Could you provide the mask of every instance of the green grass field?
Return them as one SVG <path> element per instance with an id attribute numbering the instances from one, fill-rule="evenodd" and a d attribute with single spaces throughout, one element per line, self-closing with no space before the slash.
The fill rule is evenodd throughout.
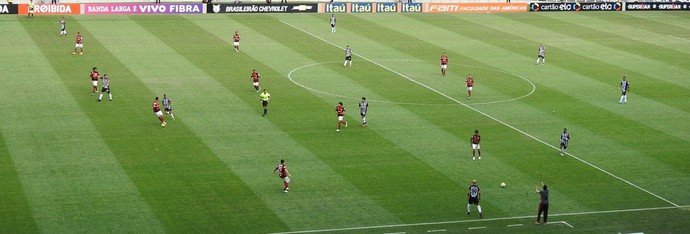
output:
<path id="1" fill-rule="evenodd" d="M 337 32 L 331 34 L 327 14 L 264 14 L 161 16 L 66 16 L 69 36 L 59 37 L 59 16 L 0 16 L 0 233 L 273 233 L 277 232 L 404 233 L 514 233 L 631 233 L 681 233 L 690 230 L 690 53 L 690 15 L 683 12 L 597 13 L 568 13 L 482 14 L 339 14 Z M 98 102 L 90 93 L 89 71 L 95 66 L 112 77 L 113 102 Z M 539 198 L 533 188 L 542 181 L 550 185 L 550 225 L 533 225 Z M 167 127 L 162 129 L 151 109 L 153 98 L 165 94 L 172 98 L 176 121 L 166 115 Z M 473 178 L 481 186 L 484 218 L 466 214 L 466 192 Z M 273 95 L 266 118 L 249 77 L 252 68 L 262 73 L 261 85 Z M 270 171 L 284 158 L 293 177 L 289 194 L 283 193 L 281 180 Z M 482 134 L 482 160 L 472 161 L 469 139 L 476 128 Z M 340 100 L 346 104 L 349 127 L 337 133 L 335 107 Z M 572 138 L 567 156 L 558 156 L 558 138 L 563 127 L 569 128 Z M 367 127 L 361 127 L 356 103 L 365 95 L 370 102 Z M 618 104 L 620 78 L 627 74 L 631 85 L 627 104 Z M 85 55 L 71 55 L 77 30 L 84 35 Z M 447 76 L 442 79 L 437 62 L 444 50 L 451 57 Z M 472 99 L 467 99 L 463 79 L 470 72 L 477 81 Z M 548 48 L 546 65 L 534 65 L 540 41 Z M 345 45 L 352 46 L 354 54 L 352 67 L 342 67 Z M 243 37 L 239 54 L 232 49 L 231 34 L 237 29 Z"/>

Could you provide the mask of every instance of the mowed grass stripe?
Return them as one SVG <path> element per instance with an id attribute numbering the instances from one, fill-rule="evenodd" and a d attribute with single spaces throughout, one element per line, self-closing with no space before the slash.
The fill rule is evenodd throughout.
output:
<path id="1" fill-rule="evenodd" d="M 252 189 L 291 229 L 301 230 L 319 227 L 347 226 L 357 223 L 396 222 L 391 214 L 387 212 L 341 177 L 314 155 L 272 124 L 269 119 L 280 116 L 284 108 L 277 107 L 275 103 L 285 103 L 283 94 L 277 87 L 273 89 L 271 84 L 277 77 L 268 66 L 250 58 L 247 54 L 260 45 L 247 43 L 267 40 L 247 29 L 240 27 L 245 42 L 241 47 L 242 53 L 235 53 L 230 44 L 222 40 L 233 33 L 234 28 L 219 31 L 220 25 L 234 24 L 231 20 L 215 21 L 200 20 L 195 24 L 180 17 L 170 17 L 168 23 L 164 24 L 145 20 L 136 20 L 140 25 L 147 29 L 165 45 L 176 51 L 177 55 L 198 66 L 207 78 L 205 82 L 197 81 L 200 86 L 221 89 L 197 92 L 197 96 L 213 100 L 221 100 L 232 108 L 222 108 L 210 115 L 200 115 L 189 105 L 175 106 L 189 115 L 184 119 L 207 119 L 206 123 L 202 121 L 194 121 L 194 129 L 225 163 L 247 183 Z M 256 68 L 262 74 L 263 80 L 261 84 L 268 87 L 274 97 L 268 117 L 262 119 L 257 95 L 253 90 L 249 77 L 252 68 Z M 282 182 L 271 171 L 281 158 L 287 159 L 287 164 L 294 175 L 291 194 L 282 194 Z M 238 69 L 226 69 L 225 66 L 204 62 L 208 60 L 219 61 L 231 61 Z M 188 46 L 190 40 L 198 41 L 203 38 L 200 42 L 208 47 Z M 213 109 L 217 105 L 214 101 L 207 106 L 195 107 L 202 109 Z M 283 231 L 287 229 L 263 222 L 266 226 L 275 226 L 273 231 Z M 160 27 L 169 27 L 171 31 L 155 30 Z M 194 59 L 199 53 L 203 54 L 205 59 Z M 208 32 L 197 25 L 215 29 Z M 332 201 L 324 202 L 323 197 L 333 197 Z M 178 36 L 174 38 L 165 35 L 171 32 Z M 328 210 L 330 215 L 323 215 L 322 210 Z M 218 38 L 209 32 L 220 33 Z M 172 87 L 184 91 L 186 87 Z M 333 188 L 333 184 L 338 184 L 338 188 Z M 239 87 L 233 90 L 226 87 Z M 226 85 L 231 82 L 238 85 Z M 242 96 L 249 97 L 246 101 Z M 206 124 L 212 122 L 221 124 Z"/>
<path id="2" fill-rule="evenodd" d="M 267 232 L 273 228 L 253 220 L 265 220 L 276 226 L 283 225 L 241 180 L 232 172 L 217 157 L 182 121 L 174 122 L 168 118 L 168 128 L 162 129 L 150 109 L 154 95 L 159 96 L 166 92 L 153 76 L 171 79 L 177 76 L 182 76 L 192 82 L 195 76 L 190 74 L 196 67 L 185 66 L 184 62 L 164 51 L 159 51 L 160 45 L 141 43 L 157 41 L 147 31 L 131 20 L 121 20 L 121 16 L 112 21 L 86 21 L 82 22 L 108 50 L 103 56 L 108 56 L 110 61 L 120 63 L 112 70 L 128 72 L 132 84 L 122 88 L 137 90 L 137 94 L 131 96 L 123 96 L 122 99 L 139 100 L 126 108 L 137 113 L 133 116 L 119 116 L 119 118 L 132 118 L 138 124 L 144 125 L 138 133 L 132 134 L 136 141 L 115 138 L 116 134 L 111 135 L 110 148 L 118 148 L 117 154 L 120 160 L 129 162 L 126 169 L 167 230 L 178 232 L 220 232 L 231 230 L 242 232 Z"/>
<path id="3" fill-rule="evenodd" d="M 70 59 L 75 63 L 81 63 L 77 58 L 69 58 L 69 49 L 74 39 L 59 37 L 55 33 L 55 19 L 47 17 L 29 21 L 21 19 L 21 25 L 10 28 L 14 31 L 6 41 L 17 40 L 7 57 L 24 59 L 10 62 L 13 72 L 9 74 L 5 88 L 12 91 L 3 100 L 12 101 L 3 104 L 3 109 L 7 111 L 3 118 L 3 132 L 30 206 L 38 229 L 42 232 L 114 232 L 132 230 L 140 230 L 152 232 L 162 232 L 161 227 L 104 142 L 96 129 L 55 71 L 62 67 L 50 61 Z M 88 84 L 84 78 L 80 84 Z M 83 95 L 90 97 L 84 89 Z M 43 50 L 35 48 L 52 48 Z"/>
<path id="4" fill-rule="evenodd" d="M 339 133 L 335 133 L 335 114 L 333 109 L 337 100 L 331 102 L 323 101 L 311 107 L 321 111 L 312 117 L 301 111 L 286 112 L 280 117 L 270 116 L 274 123 L 328 164 L 366 194 L 372 197 L 379 204 L 404 222 L 419 220 L 437 220 L 445 217 L 451 212 L 462 213 L 444 205 L 455 200 L 453 194 L 461 192 L 466 188 L 459 188 L 449 179 L 375 133 L 354 125 Z M 281 24 L 276 20 L 259 20 L 262 16 L 246 15 L 240 22 L 268 37 L 280 33 L 283 45 L 295 50 L 300 50 L 302 55 L 316 61 L 331 55 L 323 52 L 333 50 L 330 45 L 324 45 L 316 40 Z M 274 85 L 296 95 L 308 94 L 299 100 L 311 99 L 313 96 L 301 88 L 291 84 L 287 79 L 276 80 Z M 327 123 L 327 129 L 317 125 L 312 126 L 303 122 L 303 118 L 315 118 L 321 122 Z M 292 106 L 286 103 L 284 109 L 299 110 L 306 108 L 301 104 Z M 384 177 L 376 176 L 384 168 L 390 169 L 390 176 Z M 411 203 L 414 196 L 414 205 L 400 206 L 401 203 Z M 432 187 L 448 188 L 448 190 L 431 190 Z M 300 125 L 304 130 L 285 130 L 294 128 Z M 306 50 L 302 51 L 300 44 L 306 44 Z M 270 61 L 281 61 L 277 56 Z M 420 186 L 407 186 L 410 182 Z M 338 53 L 342 58 L 342 51 L 336 49 Z M 284 56 L 282 62 L 288 59 Z"/>
<path id="5" fill-rule="evenodd" d="M 388 29 L 381 28 L 377 28 L 371 25 L 366 26 L 373 31 L 384 32 L 386 36 L 396 37 L 402 41 L 415 41 L 415 38 L 406 38 L 407 36 L 401 34 L 397 34 L 394 32 L 385 32 Z M 588 166 L 583 164 L 580 164 L 576 162 L 570 162 L 576 166 L 564 167 L 569 169 L 578 168 L 578 170 L 593 170 L 593 173 L 598 173 Z M 523 168 L 526 174 L 530 175 L 535 169 L 530 168 L 530 165 L 525 166 L 521 165 L 520 168 Z M 427 50 L 433 50 L 433 46 L 427 46 L 420 43 L 416 43 L 417 47 L 427 48 Z M 375 38 L 374 35 L 378 35 L 374 33 L 365 34 L 372 38 L 373 36 L 375 41 L 383 41 L 383 38 Z M 615 181 L 614 179 L 607 176 L 608 175 L 600 174 L 603 180 L 610 180 Z M 535 155 L 533 154 L 539 155 L 541 150 L 535 150 L 537 151 L 530 154 L 531 155 Z M 579 193 L 576 191 L 580 191 L 587 188 L 583 188 L 579 189 L 576 189 L 571 192 L 575 193 Z M 635 189 L 631 187 L 627 187 L 628 190 L 639 192 L 635 190 Z M 599 207 L 598 204 L 591 206 L 592 208 Z M 644 200 L 649 198 L 645 196 L 647 198 L 641 198 L 643 202 L 648 200 Z M 560 128 L 556 127 L 553 129 L 559 129 L 554 131 L 557 133 Z M 543 169 L 536 169 L 537 171 L 544 172 Z M 540 144 L 535 144 L 539 147 L 544 147 Z M 387 22 L 397 22 L 394 20 L 392 21 L 384 21 Z M 575 179 L 571 182 L 577 182 L 577 179 Z M 406 48 L 402 45 L 400 49 Z M 550 175 L 548 172 L 543 175 Z M 593 196 L 591 200 L 596 200 Z M 583 199 L 583 201 L 588 201 L 588 199 Z M 426 28 L 430 28 L 427 25 Z M 501 135 L 500 133 L 495 135 Z M 541 139 L 547 139 L 546 137 Z M 506 142 L 505 144 L 511 144 Z M 515 133 L 512 131 L 508 131 L 511 132 Z M 517 136 L 518 138 L 521 136 Z M 533 167 L 536 165 L 532 165 Z M 408 26 L 409 28 L 409 23 Z M 492 122 L 494 121 L 489 121 Z M 586 196 L 588 195 L 583 195 Z M 576 197 L 578 196 L 573 196 Z"/>
<path id="6" fill-rule="evenodd" d="M 4 179 L 0 181 L 0 197 L 3 197 L 0 200 L 0 232 L 7 233 L 17 232 L 26 233 L 33 233 L 38 232 L 38 227 L 34 221 L 30 206 L 26 197 L 17 171 L 14 166 L 14 164 L 3 135 L 1 129 L 0 130 L 0 161 L 0 176 Z M 8 32 L 3 30 L 3 33 Z"/>
<path id="7" fill-rule="evenodd" d="M 15 93 L 9 84 L 14 79 L 22 79 L 17 72 L 7 72 L 4 76 L 3 87 L 0 91 L 0 106 L 3 110 L 3 114 L 0 114 L 0 118 L 4 124 L 0 124 L 0 177 L 3 178 L 0 182 L 0 225 L 0 232 L 5 233 L 18 232 L 27 233 L 38 232 L 38 228 L 33 219 L 33 215 L 21 183 L 20 177 L 16 168 L 9 150 L 9 144 L 3 132 L 8 124 L 6 113 L 15 109 L 12 105 L 17 105 L 14 98 Z M 21 44 L 25 38 L 14 36 L 24 32 L 20 23 L 15 21 L 5 22 L 0 23 L 0 38 L 4 43 L 0 44 L 0 50 L 4 51 L 4 56 L 0 56 L 0 64 L 9 64 L 17 62 L 28 62 L 29 59 L 16 59 L 19 58 L 25 58 L 25 53 L 22 49 L 28 49 L 22 46 L 17 50 L 17 44 Z"/>

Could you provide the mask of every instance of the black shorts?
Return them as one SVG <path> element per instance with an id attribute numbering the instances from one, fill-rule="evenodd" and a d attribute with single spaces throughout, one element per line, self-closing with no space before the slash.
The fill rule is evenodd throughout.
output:
<path id="1" fill-rule="evenodd" d="M 267 107 L 268 105 L 268 101 L 262 101 L 262 105 L 263 107 Z"/>
<path id="2" fill-rule="evenodd" d="M 102 88 L 101 91 L 102 93 L 106 93 L 104 92 L 110 93 L 110 89 L 108 88 Z"/>
<path id="3" fill-rule="evenodd" d="M 366 116 L 366 111 L 361 111 L 360 114 L 363 118 L 364 117 Z"/>
<path id="4" fill-rule="evenodd" d="M 568 145 L 568 142 L 561 142 L 560 145 L 561 148 L 566 149 Z"/>
<path id="5" fill-rule="evenodd" d="M 538 58 L 544 58 L 546 56 L 542 55 L 538 55 Z"/>
<path id="6" fill-rule="evenodd" d="M 469 197 L 468 202 L 468 204 L 472 204 L 477 205 L 479 204 L 479 200 L 478 197 Z"/>
<path id="7" fill-rule="evenodd" d="M 331 27 L 335 27 L 335 24 L 331 24 Z"/>
<path id="8" fill-rule="evenodd" d="M 346 55 L 345 60 L 350 61 L 351 61 L 351 56 L 347 56 Z"/>
<path id="9" fill-rule="evenodd" d="M 623 90 L 621 95 L 627 95 L 627 90 Z"/>
<path id="10" fill-rule="evenodd" d="M 172 108 L 166 108 L 164 109 L 167 113 L 168 112 L 172 111 Z"/>

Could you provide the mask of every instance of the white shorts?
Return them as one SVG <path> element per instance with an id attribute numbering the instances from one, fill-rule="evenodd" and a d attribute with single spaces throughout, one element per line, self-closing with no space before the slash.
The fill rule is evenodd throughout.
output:
<path id="1" fill-rule="evenodd" d="M 96 80 L 92 80 L 92 85 L 94 86 L 98 86 L 98 81 Z"/>
<path id="2" fill-rule="evenodd" d="M 480 149 L 480 144 L 472 144 L 472 148 L 473 150 L 477 150 Z"/>
<path id="3" fill-rule="evenodd" d="M 253 82 L 253 84 L 252 82 L 253 86 L 259 86 L 259 82 Z"/>
<path id="4" fill-rule="evenodd" d="M 338 116 L 338 121 L 343 121 L 344 117 L 345 116 Z"/>
<path id="5" fill-rule="evenodd" d="M 163 115 L 162 111 L 159 111 L 154 113 L 159 117 L 163 116 Z"/>
<path id="6" fill-rule="evenodd" d="M 83 44 L 75 44 L 75 48 L 83 48 Z"/>
<path id="7" fill-rule="evenodd" d="M 239 42 L 234 42 L 233 45 L 235 46 L 239 46 Z"/>
<path id="8" fill-rule="evenodd" d="M 440 65 L 442 69 L 446 69 L 447 68 L 447 64 L 444 64 Z"/>
<path id="9" fill-rule="evenodd" d="M 473 87 L 471 86 L 467 87 L 468 92 L 469 91 L 472 91 Z"/>
<path id="10" fill-rule="evenodd" d="M 289 183 L 290 181 L 290 177 L 286 176 L 287 177 L 283 177 L 284 182 Z"/>

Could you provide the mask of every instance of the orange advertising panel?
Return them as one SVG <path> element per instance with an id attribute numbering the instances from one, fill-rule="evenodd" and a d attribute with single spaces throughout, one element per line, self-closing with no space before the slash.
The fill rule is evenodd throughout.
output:
<path id="1" fill-rule="evenodd" d="M 487 12 L 528 12 L 528 3 L 427 3 L 425 12 L 432 13 L 455 13 L 478 12 L 482 13 Z"/>
<path id="2" fill-rule="evenodd" d="M 51 14 L 63 15 L 72 14 L 80 14 L 80 4 L 34 4 L 34 14 L 38 15 Z M 27 14 L 29 6 L 28 4 L 19 4 L 19 14 Z"/>

